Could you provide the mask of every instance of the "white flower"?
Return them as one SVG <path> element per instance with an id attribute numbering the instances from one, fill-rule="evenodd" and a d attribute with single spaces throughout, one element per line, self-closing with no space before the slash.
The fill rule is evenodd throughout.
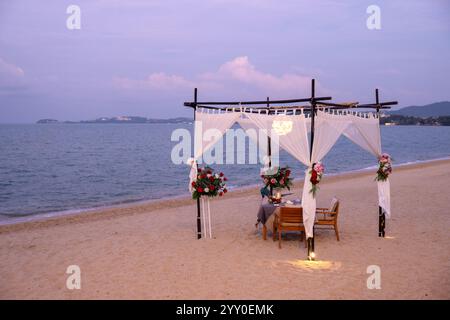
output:
<path id="1" fill-rule="evenodd" d="M 207 178 L 210 178 L 212 175 L 211 174 L 207 174 Z"/>
<path id="2" fill-rule="evenodd" d="M 219 174 L 216 173 L 215 176 L 216 179 L 220 178 Z"/>
<path id="3" fill-rule="evenodd" d="M 204 191 L 206 193 L 210 192 L 209 191 L 209 188 L 205 188 Z"/>

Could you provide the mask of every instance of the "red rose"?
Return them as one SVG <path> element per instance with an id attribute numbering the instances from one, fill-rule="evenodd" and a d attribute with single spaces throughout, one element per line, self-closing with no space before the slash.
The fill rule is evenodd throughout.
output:
<path id="1" fill-rule="evenodd" d="M 200 173 L 201 171 L 201 169 L 197 169 L 197 172 Z"/>
<path id="2" fill-rule="evenodd" d="M 223 172 L 220 172 L 219 176 L 222 177 L 224 176 Z"/>
<path id="3" fill-rule="evenodd" d="M 210 191 L 214 191 L 215 189 L 214 185 L 212 185 L 209 187 Z"/>
<path id="4" fill-rule="evenodd" d="M 192 183 L 193 188 L 194 186 L 195 188 L 196 183 L 194 180 Z"/>
<path id="5" fill-rule="evenodd" d="M 211 183 L 212 182 L 215 180 L 213 176 L 212 175 L 209 179 Z"/>
<path id="6" fill-rule="evenodd" d="M 226 181 L 228 180 L 225 176 L 223 180 Z"/>
<path id="7" fill-rule="evenodd" d="M 286 172 L 286 177 L 289 177 L 291 172 L 292 171 L 288 170 Z"/>
<path id="8" fill-rule="evenodd" d="M 205 179 L 206 177 L 205 173 L 204 175 L 203 173 L 200 177 L 201 179 Z"/>
<path id="9" fill-rule="evenodd" d="M 318 183 L 317 178 L 317 172 L 314 170 L 312 170 L 311 179 L 310 178 L 311 183 L 315 185 L 316 184 Z"/>
<path id="10" fill-rule="evenodd" d="M 222 190 L 224 191 L 222 192 L 227 193 L 227 189 L 226 188 Z"/>
<path id="11" fill-rule="evenodd" d="M 212 174 L 212 172 L 213 171 L 209 170 L 208 169 L 207 174 Z"/>
<path id="12" fill-rule="evenodd" d="M 223 196 L 223 192 L 219 192 L 219 196 Z"/>
<path id="13" fill-rule="evenodd" d="M 198 194 L 199 193 L 203 193 L 203 188 L 199 187 L 197 189 Z"/>

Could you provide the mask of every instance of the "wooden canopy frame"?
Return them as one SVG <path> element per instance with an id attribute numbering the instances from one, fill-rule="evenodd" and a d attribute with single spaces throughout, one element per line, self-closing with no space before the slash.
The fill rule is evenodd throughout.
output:
<path id="1" fill-rule="evenodd" d="M 330 102 L 332 96 L 316 97 L 315 86 L 315 79 L 311 79 L 311 96 L 307 98 L 280 100 L 270 100 L 268 96 L 266 100 L 252 101 L 233 101 L 229 102 L 213 101 L 198 101 L 198 91 L 196 87 L 194 90 L 194 101 L 190 102 L 184 102 L 184 106 L 194 109 L 194 122 L 195 120 L 195 112 L 197 108 L 209 109 L 227 111 L 237 111 L 229 106 L 251 106 L 252 111 L 245 107 L 241 112 L 258 112 L 261 110 L 266 110 L 267 114 L 272 114 L 279 110 L 287 109 L 292 110 L 291 114 L 303 111 L 309 112 L 311 116 L 310 157 L 312 156 L 312 149 L 314 141 L 314 133 L 316 110 L 324 108 L 333 110 L 354 109 L 375 109 L 379 116 L 381 109 L 390 109 L 392 105 L 397 105 L 398 101 L 392 101 L 380 102 L 379 95 L 379 90 L 375 88 L 375 103 L 360 104 L 359 102 L 336 103 Z M 385 214 L 379 205 L 379 229 L 378 233 L 379 237 L 385 237 Z M 197 198 L 197 239 L 201 238 L 200 202 Z M 307 239 L 308 249 L 308 258 L 313 261 L 314 245 L 314 236 Z M 268 145 L 269 167 L 271 164 L 271 142 L 269 136 L 268 141 Z M 309 103 L 309 105 L 297 105 L 300 103 Z"/>

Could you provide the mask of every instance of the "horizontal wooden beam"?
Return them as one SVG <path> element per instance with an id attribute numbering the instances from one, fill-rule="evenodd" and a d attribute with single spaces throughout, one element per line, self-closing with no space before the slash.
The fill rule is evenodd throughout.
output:
<path id="1" fill-rule="evenodd" d="M 253 105 L 257 105 L 261 104 L 266 106 L 272 104 L 284 104 L 293 103 L 306 102 L 310 102 L 313 100 L 310 98 L 303 98 L 301 99 L 276 100 L 253 101 L 247 101 L 235 102 L 237 101 L 229 102 L 197 102 L 196 104 L 199 105 Z M 333 98 L 331 97 L 318 97 L 313 99 L 316 101 L 321 101 L 330 100 Z M 195 106 L 194 102 L 184 102 L 184 106 L 191 107 Z"/>
<path id="2" fill-rule="evenodd" d="M 396 101 L 390 101 L 388 102 L 382 102 L 378 104 L 366 104 L 358 105 L 358 107 L 363 108 L 375 108 L 379 107 L 380 109 L 386 106 L 394 105 L 398 105 L 398 102 Z"/>
<path id="3" fill-rule="evenodd" d="M 352 109 L 390 109 L 390 106 L 372 104 L 358 105 L 332 104 L 318 103 L 316 108 L 324 108 L 333 110 Z M 258 113 L 260 109 L 261 110 L 273 110 L 271 111 L 280 110 L 291 110 L 298 109 L 298 110 L 302 109 L 305 111 L 310 111 L 312 107 L 308 106 L 301 106 L 297 105 L 295 106 L 273 106 L 268 108 L 266 107 L 252 107 L 254 113 Z M 234 107 L 217 107 L 199 104 L 195 106 L 188 105 L 187 107 L 208 109 L 215 110 L 225 111 L 229 110 L 238 109 Z M 246 107 L 246 112 L 249 112 L 249 107 Z"/>

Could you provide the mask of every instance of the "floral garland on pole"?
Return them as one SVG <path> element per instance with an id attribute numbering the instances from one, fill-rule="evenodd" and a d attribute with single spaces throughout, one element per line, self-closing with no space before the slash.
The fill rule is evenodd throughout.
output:
<path id="1" fill-rule="evenodd" d="M 321 162 L 316 162 L 318 163 L 313 164 L 311 171 L 308 173 L 311 175 L 310 182 L 312 183 L 312 187 L 310 191 L 310 194 L 311 192 L 314 198 L 319 187 L 318 186 L 322 178 L 325 169 Z"/>
<path id="2" fill-rule="evenodd" d="M 192 198 L 197 199 L 203 196 L 214 197 L 219 196 L 223 196 L 228 191 L 226 187 L 226 183 L 227 179 L 222 172 L 218 173 L 214 173 L 214 170 L 209 167 L 203 168 L 198 168 L 197 173 L 197 179 L 194 181 L 192 181 Z"/>
<path id="3" fill-rule="evenodd" d="M 377 175 L 375 179 L 377 181 L 385 181 L 389 178 L 388 177 L 392 172 L 392 159 L 389 154 L 385 153 L 384 153 L 379 157 Z"/>

